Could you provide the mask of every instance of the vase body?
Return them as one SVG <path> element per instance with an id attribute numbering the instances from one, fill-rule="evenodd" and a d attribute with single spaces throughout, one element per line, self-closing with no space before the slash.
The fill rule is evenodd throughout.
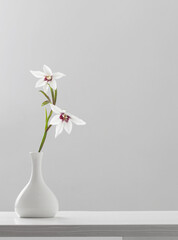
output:
<path id="1" fill-rule="evenodd" d="M 16 200 L 15 205 L 15 211 L 19 217 L 30 218 L 43 218 L 54 217 L 58 210 L 58 200 L 50 189 L 46 184 L 43 178 L 42 173 L 42 160 L 43 154 L 42 152 L 38 153 L 30 153 L 32 164 L 32 170 L 30 179 L 26 186 L 24 188 L 20 193 Z"/>

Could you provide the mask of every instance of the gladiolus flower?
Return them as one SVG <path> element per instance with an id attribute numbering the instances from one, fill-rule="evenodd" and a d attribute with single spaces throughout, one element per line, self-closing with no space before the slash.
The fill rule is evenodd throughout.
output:
<path id="1" fill-rule="evenodd" d="M 56 125 L 55 138 L 60 134 L 62 133 L 63 129 L 69 134 L 71 133 L 72 127 L 72 123 L 75 123 L 77 125 L 85 125 L 86 123 L 84 121 L 77 117 L 73 115 L 72 114 L 65 111 L 54 105 L 50 104 L 52 111 L 57 114 L 51 119 L 50 125 Z"/>
<path id="2" fill-rule="evenodd" d="M 44 91 L 47 92 L 49 88 L 49 85 L 52 89 L 56 90 L 57 88 L 56 78 L 57 79 L 59 79 L 65 76 L 65 74 L 59 72 L 53 73 L 52 72 L 50 68 L 48 66 L 44 65 L 43 68 L 43 72 L 39 71 L 30 71 L 32 74 L 33 75 L 37 78 L 39 78 L 39 79 L 36 83 L 35 87 L 37 88 L 39 87 L 43 87 Z"/>

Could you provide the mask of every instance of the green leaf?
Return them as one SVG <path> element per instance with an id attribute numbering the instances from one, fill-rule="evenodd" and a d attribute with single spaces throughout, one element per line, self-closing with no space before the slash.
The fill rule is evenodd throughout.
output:
<path id="1" fill-rule="evenodd" d="M 54 93 L 52 88 L 50 86 L 51 93 L 53 104 L 55 104 Z"/>
<path id="2" fill-rule="evenodd" d="M 48 122 L 47 109 L 45 107 L 45 115 L 46 119 L 45 130 L 46 130 L 48 126 Z"/>
<path id="3" fill-rule="evenodd" d="M 45 112 L 46 122 L 48 118 L 47 113 L 47 109 L 45 107 Z"/>
<path id="4" fill-rule="evenodd" d="M 49 116 L 48 117 L 48 122 L 53 112 L 52 111 L 51 109 Z"/>
<path id="5" fill-rule="evenodd" d="M 57 88 L 55 91 L 54 101 L 55 99 L 55 103 L 56 105 L 57 97 Z"/>
<path id="6" fill-rule="evenodd" d="M 47 98 L 50 103 L 51 101 L 51 99 L 49 97 L 44 91 L 40 90 L 39 92 L 40 92 Z"/>
<path id="7" fill-rule="evenodd" d="M 49 101 L 44 101 L 41 105 L 42 107 L 50 103 Z"/>

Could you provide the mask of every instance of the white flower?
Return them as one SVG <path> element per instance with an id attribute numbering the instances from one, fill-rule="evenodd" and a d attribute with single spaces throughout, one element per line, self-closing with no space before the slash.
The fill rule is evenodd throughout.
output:
<path id="1" fill-rule="evenodd" d="M 57 86 L 56 79 L 59 79 L 66 75 L 64 74 L 59 72 L 53 73 L 52 72 L 50 68 L 48 66 L 44 65 L 43 68 L 43 72 L 39 71 L 29 71 L 37 78 L 39 78 L 39 80 L 37 81 L 35 86 L 36 88 L 44 86 L 43 87 L 44 91 L 47 92 L 49 87 L 49 85 L 52 89 L 56 90 Z"/>
<path id="2" fill-rule="evenodd" d="M 62 133 L 63 129 L 69 134 L 71 133 L 72 127 L 72 123 L 75 123 L 77 125 L 85 125 L 86 123 L 82 120 L 75 116 L 65 111 L 54 105 L 50 104 L 52 111 L 57 114 L 51 119 L 50 125 L 56 125 L 55 138 L 61 133 Z"/>

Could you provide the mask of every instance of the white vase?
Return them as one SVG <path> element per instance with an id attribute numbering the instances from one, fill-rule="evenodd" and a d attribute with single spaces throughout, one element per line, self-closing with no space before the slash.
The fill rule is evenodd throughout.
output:
<path id="1" fill-rule="evenodd" d="M 30 179 L 28 183 L 20 193 L 16 200 L 15 205 L 15 211 L 19 217 L 28 218 L 43 218 L 54 217 L 58 210 L 58 200 L 50 189 L 46 184 L 44 181 L 42 174 L 42 169 L 41 171 L 43 153 L 42 152 L 38 153 L 30 153 L 32 161 L 32 171 Z"/>

